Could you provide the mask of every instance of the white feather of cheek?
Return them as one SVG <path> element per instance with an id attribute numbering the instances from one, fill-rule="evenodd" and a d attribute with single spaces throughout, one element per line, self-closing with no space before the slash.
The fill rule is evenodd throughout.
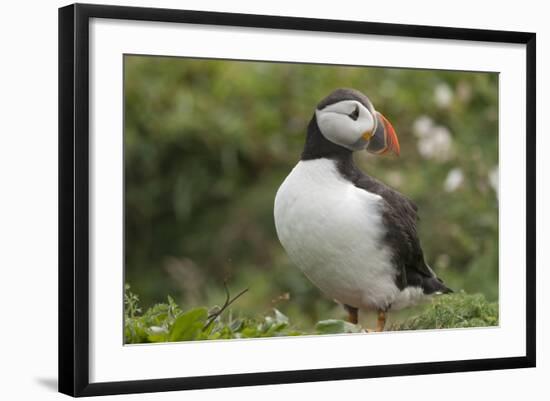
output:
<path id="1" fill-rule="evenodd" d="M 317 120 L 321 133 L 329 140 L 332 142 L 345 147 L 349 147 L 358 140 L 361 135 L 357 135 L 359 130 L 354 121 L 347 116 L 342 114 L 330 112 L 323 112 L 318 113 Z"/>
<path id="2" fill-rule="evenodd" d="M 369 112 L 363 112 L 357 120 L 352 120 L 346 115 L 338 113 L 317 111 L 316 113 L 318 126 L 322 134 L 330 141 L 339 145 L 349 148 L 359 140 L 366 131 L 370 132 L 374 127 L 374 122 Z"/>
<path id="3" fill-rule="evenodd" d="M 359 132 L 358 133 L 359 137 L 360 137 L 366 132 L 372 132 L 374 128 L 374 120 L 370 112 L 366 112 L 361 114 L 356 122 L 356 126 Z"/>

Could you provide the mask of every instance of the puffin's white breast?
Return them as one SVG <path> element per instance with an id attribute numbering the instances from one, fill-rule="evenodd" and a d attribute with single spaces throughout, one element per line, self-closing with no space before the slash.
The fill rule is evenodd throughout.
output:
<path id="1" fill-rule="evenodd" d="M 398 296 L 400 291 L 393 282 L 396 272 L 391 263 L 391 251 L 383 245 L 384 228 L 382 220 L 383 199 L 379 196 L 356 187 L 339 173 L 334 161 L 327 159 L 316 159 L 299 162 L 280 187 L 275 198 L 274 214 L 277 233 L 281 242 L 292 262 L 298 266 L 313 283 L 329 296 L 342 303 L 361 308 L 387 308 Z"/>

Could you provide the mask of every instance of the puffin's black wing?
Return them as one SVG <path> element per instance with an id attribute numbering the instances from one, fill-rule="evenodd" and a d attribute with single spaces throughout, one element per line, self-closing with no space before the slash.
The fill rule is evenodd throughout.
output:
<path id="1" fill-rule="evenodd" d="M 352 160 L 339 161 L 338 167 L 341 173 L 358 187 L 379 195 L 385 200 L 385 207 L 383 213 L 383 220 L 387 230 L 384 242 L 393 250 L 393 262 L 398 271 L 396 278 L 396 284 L 401 290 L 410 286 L 423 288 L 424 293 L 429 294 L 438 292 L 447 293 L 453 291 L 444 285 L 442 280 L 438 278 L 430 267 L 426 264 L 418 236 L 416 226 L 418 218 L 417 207 L 410 199 L 384 184 L 376 179 L 365 174 L 355 166 Z"/>

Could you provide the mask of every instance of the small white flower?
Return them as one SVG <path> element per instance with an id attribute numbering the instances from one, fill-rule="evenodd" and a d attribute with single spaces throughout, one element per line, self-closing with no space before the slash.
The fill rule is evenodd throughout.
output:
<path id="1" fill-rule="evenodd" d="M 446 108 L 450 106 L 453 100 L 454 95 L 453 91 L 450 86 L 444 83 L 440 83 L 435 87 L 434 94 L 434 99 L 437 106 L 441 108 Z"/>
<path id="2" fill-rule="evenodd" d="M 149 331 L 150 330 L 152 334 L 158 334 L 165 333 L 168 331 L 163 327 L 156 326 L 153 326 L 149 327 Z"/>
<path id="3" fill-rule="evenodd" d="M 497 198 L 499 198 L 499 169 L 498 165 L 496 166 L 495 166 L 489 171 L 488 176 L 488 180 L 491 187 L 492 187 L 496 194 Z"/>
<path id="4" fill-rule="evenodd" d="M 444 184 L 444 188 L 446 192 L 453 192 L 459 188 L 463 182 L 464 180 L 464 175 L 461 169 L 459 168 L 452 168 L 454 169 L 450 170 L 445 180 Z"/>
<path id="5" fill-rule="evenodd" d="M 449 160 L 452 156 L 452 136 L 448 128 L 441 126 L 435 126 L 430 130 L 429 134 L 422 136 L 417 143 L 418 152 L 426 159 L 433 159 L 441 162 Z"/>
<path id="6" fill-rule="evenodd" d="M 414 121 L 413 126 L 413 132 L 418 138 L 423 137 L 429 135 L 430 131 L 432 130 L 434 125 L 433 120 L 428 116 L 424 115 L 419 117 Z"/>

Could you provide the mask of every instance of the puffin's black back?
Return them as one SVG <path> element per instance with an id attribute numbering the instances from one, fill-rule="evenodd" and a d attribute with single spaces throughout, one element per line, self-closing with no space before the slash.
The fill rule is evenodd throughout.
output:
<path id="1" fill-rule="evenodd" d="M 438 292 L 449 293 L 454 291 L 444 285 L 442 280 L 438 278 L 431 268 L 426 264 L 417 231 L 416 224 L 418 219 L 417 212 L 417 207 L 410 199 L 376 179 L 362 172 L 354 163 L 353 158 L 348 159 L 342 159 L 337 162 L 337 168 L 341 175 L 350 181 L 357 187 L 379 195 L 385 200 L 382 217 L 386 232 L 384 239 L 385 244 L 392 250 L 394 267 L 398 270 L 395 281 L 397 287 L 402 290 L 407 287 L 420 287 L 426 295 Z"/>

